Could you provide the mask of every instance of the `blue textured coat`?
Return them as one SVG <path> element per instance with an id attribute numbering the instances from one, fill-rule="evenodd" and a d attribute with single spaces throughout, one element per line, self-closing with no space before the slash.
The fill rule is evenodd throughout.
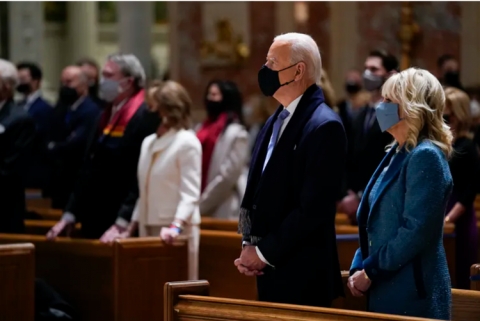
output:
<path id="1" fill-rule="evenodd" d="M 378 188 L 370 209 L 368 198 L 371 190 L 382 171 L 389 163 L 396 150 L 395 145 L 380 164 L 367 186 L 357 213 L 357 218 L 359 223 L 360 247 L 356 252 L 352 264 L 350 273 L 364 269 L 372 282 L 369 292 L 369 311 L 382 313 L 450 320 L 451 306 L 451 286 L 445 251 L 443 245 L 443 227 L 445 210 L 453 184 L 447 160 L 441 150 L 430 141 L 424 140 L 408 153 L 404 148 L 393 159 Z"/>

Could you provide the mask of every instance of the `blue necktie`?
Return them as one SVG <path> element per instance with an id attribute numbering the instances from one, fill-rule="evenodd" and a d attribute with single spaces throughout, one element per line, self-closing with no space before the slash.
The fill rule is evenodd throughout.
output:
<path id="1" fill-rule="evenodd" d="M 284 121 L 290 114 L 290 112 L 286 109 L 284 109 L 279 115 L 273 126 L 273 130 L 271 138 L 268 147 L 267 153 L 264 164 L 262 172 L 264 171 L 267 164 L 273 152 L 273 150 L 278 140 L 278 139 L 282 125 Z"/>

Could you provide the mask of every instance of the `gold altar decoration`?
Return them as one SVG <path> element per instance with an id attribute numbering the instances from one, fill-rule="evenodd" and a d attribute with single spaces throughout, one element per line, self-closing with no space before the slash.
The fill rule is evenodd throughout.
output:
<path id="1" fill-rule="evenodd" d="M 239 34 L 235 35 L 231 24 L 228 19 L 220 19 L 216 24 L 216 41 L 203 41 L 201 47 L 201 53 L 202 65 L 214 67 L 221 66 L 240 66 L 250 55 L 250 51 L 247 45 L 243 41 L 243 37 Z"/>
<path id="2" fill-rule="evenodd" d="M 412 2 L 402 2 L 401 7 L 401 17 L 399 37 L 401 42 L 401 70 L 404 70 L 410 67 L 412 58 L 412 48 L 416 39 L 420 33 L 420 29 L 418 25 L 414 20 L 413 14 L 413 7 Z"/>

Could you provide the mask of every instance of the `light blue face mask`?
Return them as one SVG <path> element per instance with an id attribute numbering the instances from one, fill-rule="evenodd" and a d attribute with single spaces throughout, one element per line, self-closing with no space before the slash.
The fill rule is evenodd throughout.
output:
<path id="1" fill-rule="evenodd" d="M 381 131 L 384 132 L 401 121 L 401 119 L 398 114 L 399 105 L 395 103 L 387 102 L 381 102 L 376 108 L 376 117 L 380 127 Z"/>

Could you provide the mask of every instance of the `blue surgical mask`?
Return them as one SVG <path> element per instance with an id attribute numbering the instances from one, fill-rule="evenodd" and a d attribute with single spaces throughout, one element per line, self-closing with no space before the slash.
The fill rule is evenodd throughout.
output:
<path id="1" fill-rule="evenodd" d="M 384 132 L 401 121 L 401 119 L 398 114 L 399 105 L 395 103 L 387 102 L 380 102 L 376 108 L 376 117 L 380 127 L 381 131 Z"/>

